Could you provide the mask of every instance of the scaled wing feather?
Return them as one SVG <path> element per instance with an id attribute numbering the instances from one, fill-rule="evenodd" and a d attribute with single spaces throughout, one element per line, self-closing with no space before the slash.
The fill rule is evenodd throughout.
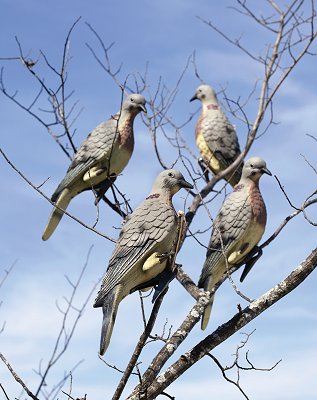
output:
<path id="1" fill-rule="evenodd" d="M 169 228 L 174 225 L 176 216 L 173 207 L 166 207 L 166 204 L 155 200 L 147 200 L 134 210 L 133 216 L 124 224 L 120 235 L 108 266 L 107 272 L 103 281 L 102 286 L 96 298 L 95 305 L 102 304 L 103 299 L 112 288 L 120 282 L 123 276 L 127 274 L 141 258 L 146 259 L 166 237 L 172 229 Z"/>
<path id="2" fill-rule="evenodd" d="M 61 191 L 66 187 L 68 187 L 74 183 L 77 179 L 91 168 L 102 159 L 110 159 L 112 149 L 119 137 L 117 130 L 117 120 L 113 119 L 110 119 L 100 124 L 89 134 L 80 147 L 68 169 L 66 175 L 57 188 L 52 197 L 52 200 L 55 201 Z"/>
<path id="3" fill-rule="evenodd" d="M 212 269 L 218 264 L 224 253 L 227 254 L 230 249 L 237 241 L 241 239 L 247 230 L 251 219 L 252 212 L 251 207 L 248 206 L 248 198 L 243 200 L 238 192 L 233 192 L 225 201 L 214 222 L 214 226 L 208 247 L 205 264 L 199 282 L 201 286 L 211 273 Z"/>

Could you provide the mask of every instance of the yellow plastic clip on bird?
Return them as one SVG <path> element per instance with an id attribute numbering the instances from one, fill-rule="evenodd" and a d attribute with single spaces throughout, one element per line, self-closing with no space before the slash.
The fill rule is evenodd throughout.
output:
<path id="1" fill-rule="evenodd" d="M 215 174 L 221 172 L 234 162 L 240 154 L 240 148 L 237 136 L 234 128 L 231 124 L 222 110 L 220 106 L 215 93 L 212 87 L 208 85 L 200 85 L 197 89 L 195 95 L 189 100 L 192 101 L 198 99 L 202 104 L 202 110 L 196 125 L 196 143 L 201 154 L 204 164 Z M 242 171 L 243 163 L 241 163 L 237 169 L 229 174 L 225 178 L 233 187 L 239 182 Z"/>
<path id="2" fill-rule="evenodd" d="M 259 180 L 263 174 L 271 175 L 271 173 L 266 167 L 265 161 L 261 158 L 257 157 L 253 157 L 246 162 L 243 168 L 241 179 L 232 192 L 224 202 L 214 222 L 213 228 L 204 264 L 198 284 L 198 286 L 206 291 L 210 291 L 224 278 L 231 266 L 247 264 L 240 279 L 243 280 L 259 256 L 251 259 L 247 257 L 253 254 L 264 232 L 266 224 L 267 217 L 265 204 L 261 195 L 259 188 Z M 210 303 L 205 310 L 202 319 L 201 328 L 205 329 L 209 320 L 213 302 L 215 296 L 212 296 Z"/>
<path id="3" fill-rule="evenodd" d="M 156 278 L 160 277 L 166 268 L 168 255 L 173 251 L 175 242 L 178 237 L 178 217 L 172 203 L 172 197 L 182 188 L 193 189 L 192 185 L 186 181 L 179 171 L 171 169 L 161 172 L 156 179 L 149 195 L 134 211 L 123 226 L 117 242 L 99 292 L 93 307 L 103 307 L 103 319 L 100 346 L 100 355 L 104 354 L 109 344 L 119 304 L 126 296 L 136 290 L 152 286 L 156 283 Z"/>
<path id="4" fill-rule="evenodd" d="M 95 190 L 97 194 L 96 202 L 100 200 L 107 190 L 126 166 L 132 154 L 134 146 L 133 121 L 138 113 L 142 111 L 146 112 L 144 96 L 138 94 L 131 94 L 124 100 L 120 111 L 108 120 L 100 124 L 92 131 L 81 145 L 68 169 L 65 177 L 60 183 L 50 199 L 61 209 L 65 210 L 73 198 L 80 193 L 86 190 Z M 42 239 L 47 240 L 52 234 L 63 216 L 63 212 L 57 208 L 54 208 L 51 214 L 43 234 Z"/>

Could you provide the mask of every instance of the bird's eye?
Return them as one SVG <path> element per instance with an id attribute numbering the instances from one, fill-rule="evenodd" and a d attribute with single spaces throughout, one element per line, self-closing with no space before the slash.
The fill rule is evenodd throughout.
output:
<path id="1" fill-rule="evenodd" d="M 254 166 L 254 164 L 250 164 L 250 167 L 253 168 Z"/>
<path id="2" fill-rule="evenodd" d="M 168 175 L 170 177 L 174 177 L 174 174 L 171 172 L 169 172 Z"/>
<path id="3" fill-rule="evenodd" d="M 131 98 L 131 102 L 134 102 L 134 98 Z"/>

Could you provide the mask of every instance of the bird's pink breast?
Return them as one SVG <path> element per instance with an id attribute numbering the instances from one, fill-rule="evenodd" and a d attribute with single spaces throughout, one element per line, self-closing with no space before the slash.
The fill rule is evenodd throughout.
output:
<path id="1" fill-rule="evenodd" d="M 132 152 L 134 148 L 134 137 L 133 132 L 132 121 L 128 119 L 120 130 L 120 145 L 122 146 L 130 152 L 132 153 Z"/>
<path id="2" fill-rule="evenodd" d="M 260 192 L 259 189 L 255 183 L 251 188 L 250 191 L 250 195 L 251 205 L 253 213 L 254 218 L 257 223 L 263 226 L 267 225 L 266 224 L 267 216 L 265 204 L 262 197 Z"/>

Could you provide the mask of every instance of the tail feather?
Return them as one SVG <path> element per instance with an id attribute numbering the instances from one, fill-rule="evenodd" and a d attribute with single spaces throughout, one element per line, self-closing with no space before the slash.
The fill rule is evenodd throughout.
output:
<path id="1" fill-rule="evenodd" d="M 205 330 L 208 324 L 210 317 L 214 300 L 214 293 L 210 298 L 210 300 L 202 315 L 201 326 L 201 330 Z M 215 285 L 218 281 L 216 278 L 217 278 L 213 273 L 206 278 L 204 282 L 199 282 L 201 288 L 202 286 L 206 292 L 207 291 L 211 292 Z"/>
<path id="2" fill-rule="evenodd" d="M 207 326 L 209 321 L 212 308 L 214 299 L 214 294 L 210 299 L 210 301 L 206 308 L 205 309 L 202 316 L 201 325 L 201 329 L 204 330 L 205 330 Z"/>
<path id="3" fill-rule="evenodd" d="M 58 209 L 54 207 L 42 236 L 42 238 L 45 242 L 52 235 L 60 221 L 64 213 Z M 65 188 L 61 193 L 57 199 L 55 205 L 60 208 L 64 210 L 66 210 L 66 209 L 73 197 L 69 189 Z"/>
<path id="4" fill-rule="evenodd" d="M 100 348 L 99 352 L 101 356 L 105 353 L 109 345 L 114 325 L 119 304 L 121 300 L 120 293 L 120 285 L 112 289 L 107 295 L 105 299 L 102 307 L 103 311 L 103 320 L 102 324 L 100 344 Z"/>

